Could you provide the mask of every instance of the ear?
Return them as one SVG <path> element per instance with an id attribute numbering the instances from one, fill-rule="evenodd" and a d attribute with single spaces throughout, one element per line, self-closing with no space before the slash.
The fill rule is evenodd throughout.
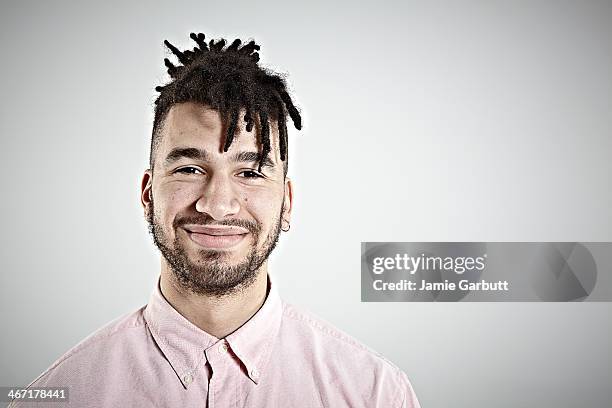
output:
<path id="1" fill-rule="evenodd" d="M 152 195 L 152 173 L 151 169 L 147 169 L 144 173 L 142 178 L 141 185 L 141 205 L 143 206 L 145 218 L 147 217 L 148 213 L 151 209 Z"/>
<path id="2" fill-rule="evenodd" d="M 286 177 L 284 187 L 284 198 L 281 229 L 288 229 L 290 224 L 292 208 L 293 208 L 293 188 L 291 179 L 288 177 Z"/>

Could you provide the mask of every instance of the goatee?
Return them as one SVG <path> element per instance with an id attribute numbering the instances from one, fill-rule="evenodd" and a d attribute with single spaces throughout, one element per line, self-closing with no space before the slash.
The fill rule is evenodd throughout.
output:
<path id="1" fill-rule="evenodd" d="M 154 202 L 151 196 L 150 209 L 147 215 L 148 229 L 156 246 L 168 263 L 178 284 L 185 290 L 197 294 L 217 297 L 221 297 L 237 293 L 251 286 L 257 277 L 261 265 L 266 261 L 278 242 L 281 229 L 282 210 L 260 249 L 257 248 L 262 228 L 260 224 L 252 221 L 233 219 L 222 221 L 215 221 L 209 216 L 205 214 L 194 216 L 176 218 L 173 223 L 175 237 L 171 243 L 162 225 L 155 216 Z M 178 235 L 181 225 L 192 224 L 204 225 L 208 224 L 243 227 L 249 231 L 250 244 L 251 248 L 246 257 L 237 264 L 231 264 L 227 261 L 228 255 L 224 251 L 198 249 L 196 261 L 190 260 L 184 247 Z"/>

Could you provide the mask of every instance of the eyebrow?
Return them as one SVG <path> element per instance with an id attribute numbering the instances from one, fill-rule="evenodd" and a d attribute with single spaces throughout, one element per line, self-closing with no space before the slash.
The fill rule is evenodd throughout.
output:
<path id="1" fill-rule="evenodd" d="M 193 159 L 201 161 L 208 161 L 209 154 L 205 150 L 194 148 L 179 147 L 172 149 L 163 162 L 167 165 L 170 165 L 175 162 L 182 158 L 186 158 Z"/>
<path id="2" fill-rule="evenodd" d="M 235 162 L 259 163 L 261 157 L 261 153 L 257 152 L 249 151 L 241 151 L 243 152 L 238 152 L 231 158 Z M 262 162 L 262 168 L 267 167 L 272 169 L 276 166 L 274 164 L 267 155 Z"/>
<path id="3" fill-rule="evenodd" d="M 190 147 L 176 147 L 167 155 L 164 161 L 167 166 L 183 158 L 193 159 L 200 161 L 209 161 L 210 155 L 206 150 Z M 261 157 L 261 153 L 252 151 L 242 151 L 234 154 L 232 157 L 232 162 L 251 163 L 258 163 Z M 273 169 L 275 166 L 269 157 L 265 157 L 262 163 L 262 168 L 267 167 Z"/>

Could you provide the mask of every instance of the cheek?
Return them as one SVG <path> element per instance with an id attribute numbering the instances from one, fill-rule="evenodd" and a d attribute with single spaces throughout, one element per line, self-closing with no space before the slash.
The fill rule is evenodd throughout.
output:
<path id="1" fill-rule="evenodd" d="M 282 197 L 266 195 L 268 196 L 255 197 L 254 195 L 243 196 L 242 203 L 243 209 L 254 217 L 265 228 L 267 228 L 275 223 L 278 218 L 282 204 Z"/>
<path id="2" fill-rule="evenodd" d="M 160 188 L 159 193 L 155 201 L 156 212 L 165 220 L 172 220 L 176 214 L 181 212 L 191 204 L 197 195 L 193 190 L 188 188 L 168 189 Z"/>

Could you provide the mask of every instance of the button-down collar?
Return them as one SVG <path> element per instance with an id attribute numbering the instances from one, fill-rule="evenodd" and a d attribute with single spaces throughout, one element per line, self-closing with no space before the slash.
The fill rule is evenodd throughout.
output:
<path id="1" fill-rule="evenodd" d="M 152 293 L 148 304 L 144 312 L 144 316 L 151 334 L 185 388 L 194 380 L 194 373 L 205 365 L 206 355 L 212 351 L 219 352 L 219 346 L 228 349 L 238 357 L 246 369 L 246 374 L 256 385 L 265 368 L 272 352 L 272 344 L 278 333 L 282 316 L 282 304 L 275 286 L 268 274 L 268 294 L 261 308 L 243 325 L 225 338 L 229 347 L 221 340 L 202 330 L 189 321 L 170 305 L 160 291 L 159 280 Z"/>

